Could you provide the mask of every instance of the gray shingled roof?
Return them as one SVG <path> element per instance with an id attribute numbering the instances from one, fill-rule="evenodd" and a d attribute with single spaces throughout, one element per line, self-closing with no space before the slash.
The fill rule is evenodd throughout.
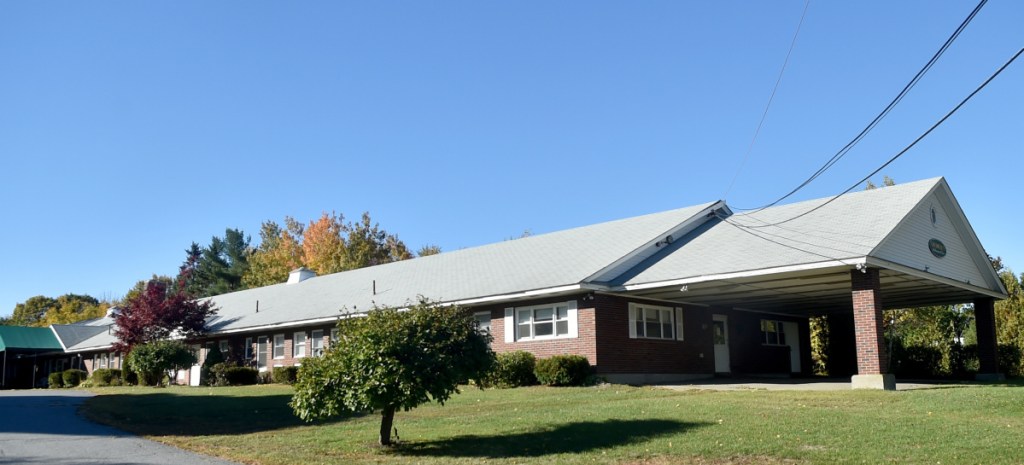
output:
<path id="1" fill-rule="evenodd" d="M 827 202 L 829 197 L 773 207 L 748 215 L 736 214 L 677 244 L 676 250 L 654 263 L 646 263 L 645 268 L 622 283 L 627 286 L 661 281 L 859 258 L 868 256 L 914 207 L 941 182 L 941 177 L 852 193 L 840 197 L 831 203 L 802 217 L 776 226 L 761 227 L 797 216 Z"/>
<path id="2" fill-rule="evenodd" d="M 402 306 L 422 295 L 433 300 L 450 302 L 582 283 L 588 277 L 712 205 L 701 205 L 534 236 L 308 279 L 294 284 L 279 284 L 217 296 L 210 298 L 220 310 L 209 326 L 212 331 L 227 331 L 297 321 L 306 321 L 340 316 L 343 309 L 348 312 L 369 310 L 375 305 Z"/>

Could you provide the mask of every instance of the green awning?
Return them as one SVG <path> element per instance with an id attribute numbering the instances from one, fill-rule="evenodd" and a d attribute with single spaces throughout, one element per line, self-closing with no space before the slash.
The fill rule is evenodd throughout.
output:
<path id="1" fill-rule="evenodd" d="M 15 326 L 0 326 L 0 351 L 24 349 L 22 350 L 63 350 L 60 344 L 50 328 L 25 327 Z"/>

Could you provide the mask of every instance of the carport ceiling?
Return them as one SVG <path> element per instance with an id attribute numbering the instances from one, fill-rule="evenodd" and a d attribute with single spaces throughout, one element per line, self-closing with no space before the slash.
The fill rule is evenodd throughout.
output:
<path id="1" fill-rule="evenodd" d="M 851 281 L 851 267 L 834 267 L 825 269 L 809 270 L 703 281 L 696 280 L 687 284 L 634 290 L 627 292 L 634 296 L 696 304 L 737 308 L 778 313 L 805 314 L 816 314 L 852 312 Z M 883 308 L 888 309 L 963 303 L 970 302 L 979 295 L 971 291 L 937 281 L 887 269 L 880 269 Z"/>

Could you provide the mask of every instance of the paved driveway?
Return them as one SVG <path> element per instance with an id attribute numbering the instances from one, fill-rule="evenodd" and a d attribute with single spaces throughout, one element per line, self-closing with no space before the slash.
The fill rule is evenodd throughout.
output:
<path id="1" fill-rule="evenodd" d="M 48 390 L 24 390 L 20 391 L 0 391 L 0 464 L 42 464 L 65 465 L 92 464 L 130 465 L 139 464 L 173 464 L 228 465 L 232 463 L 185 451 L 144 439 L 115 429 L 90 422 L 77 414 L 78 405 L 93 394 L 82 391 Z"/>

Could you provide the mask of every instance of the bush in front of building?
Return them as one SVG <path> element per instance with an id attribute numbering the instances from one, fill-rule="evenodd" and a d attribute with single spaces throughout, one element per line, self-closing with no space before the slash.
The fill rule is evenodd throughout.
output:
<path id="1" fill-rule="evenodd" d="M 542 384 L 553 386 L 582 386 L 587 384 L 592 380 L 591 365 L 586 357 L 579 355 L 557 355 L 549 358 L 537 360 L 535 370 L 536 379 Z"/>
<path id="2" fill-rule="evenodd" d="M 273 383 L 282 384 L 294 384 L 297 378 L 298 367 L 292 366 L 287 367 L 274 367 L 272 371 L 272 379 Z"/>
<path id="3" fill-rule="evenodd" d="M 122 383 L 122 373 L 120 369 L 99 369 L 94 370 L 89 380 L 92 386 L 96 387 L 113 386 L 120 386 Z"/>
<path id="4" fill-rule="evenodd" d="M 211 386 L 218 386 L 216 377 L 211 368 L 226 361 L 225 360 L 224 356 L 217 346 L 215 346 L 210 348 L 200 370 L 200 376 L 201 384 Z"/>
<path id="5" fill-rule="evenodd" d="M 126 359 L 127 366 L 138 375 L 139 384 L 145 385 L 158 386 L 162 384 L 167 376 L 168 371 L 188 368 L 196 362 L 196 358 L 188 346 L 179 341 L 157 341 L 155 342 L 138 345 L 132 348 Z"/>
<path id="6" fill-rule="evenodd" d="M 86 371 L 78 369 L 71 369 L 63 371 L 62 375 L 62 383 L 64 387 L 76 387 L 84 381 L 88 377 L 88 373 Z"/>
<path id="7" fill-rule="evenodd" d="M 479 384 L 483 387 L 512 388 L 537 384 L 537 378 L 535 372 L 537 359 L 533 354 L 525 351 L 515 351 L 511 352 L 496 354 L 496 364 L 484 379 L 480 380 Z"/>
<path id="8" fill-rule="evenodd" d="M 63 387 L 63 372 L 57 371 L 59 372 L 53 372 L 48 375 L 48 387 L 51 389 L 58 389 Z"/>
<path id="9" fill-rule="evenodd" d="M 259 380 L 259 373 L 257 369 L 248 367 L 232 366 L 234 367 L 229 367 L 224 370 L 224 375 L 227 385 L 235 386 L 242 385 L 249 385 L 258 384 Z"/>

